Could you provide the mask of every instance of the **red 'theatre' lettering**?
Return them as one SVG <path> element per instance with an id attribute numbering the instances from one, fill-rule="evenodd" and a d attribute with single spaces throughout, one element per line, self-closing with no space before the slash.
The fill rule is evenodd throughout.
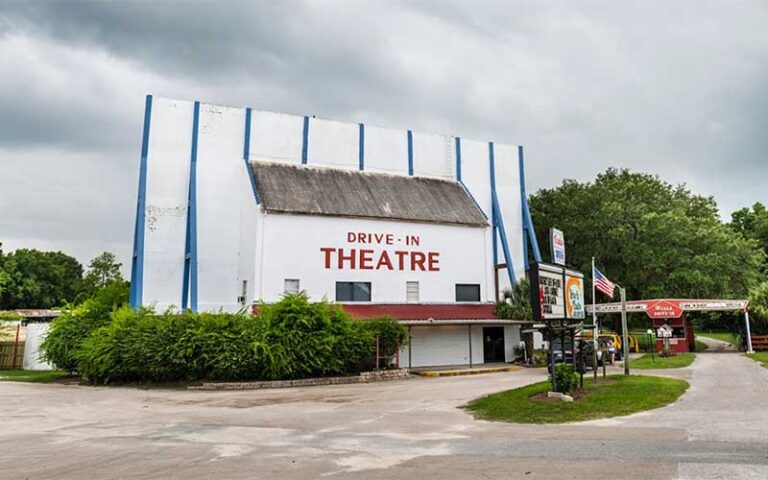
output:
<path id="1" fill-rule="evenodd" d="M 397 250 L 393 252 L 384 250 L 377 252 L 372 249 L 349 249 L 330 247 L 321 247 L 320 251 L 323 255 L 324 268 L 331 269 L 334 264 L 338 270 L 349 269 L 371 270 L 428 271 L 440 271 L 439 260 L 439 252 L 429 252 Z"/>
<path id="2" fill-rule="evenodd" d="M 404 270 L 404 257 L 410 252 L 404 251 L 395 251 L 395 255 L 397 256 L 398 262 L 398 270 Z"/>
<path id="3" fill-rule="evenodd" d="M 393 268 L 392 263 L 388 254 L 387 251 L 383 251 L 377 263 L 376 268 L 378 270 L 382 268 L 382 266 L 386 266 L 388 270 L 392 270 Z"/>
<path id="4" fill-rule="evenodd" d="M 321 247 L 320 250 L 324 255 L 325 263 L 324 261 L 325 267 L 326 269 L 330 269 L 331 259 L 331 255 L 335 250 L 335 248 L 327 247 Z"/>
<path id="5" fill-rule="evenodd" d="M 419 270 L 423 271 L 425 270 L 424 263 L 426 260 L 426 255 L 421 252 L 412 252 L 411 259 L 411 271 L 415 271 L 417 266 Z"/>
<path id="6" fill-rule="evenodd" d="M 428 270 L 431 271 L 439 271 L 439 252 L 428 252 Z"/>
<path id="7" fill-rule="evenodd" d="M 362 270 L 371 270 L 374 268 L 371 264 L 373 261 L 373 255 L 374 251 L 369 249 L 360 250 L 360 257 L 359 268 Z"/>

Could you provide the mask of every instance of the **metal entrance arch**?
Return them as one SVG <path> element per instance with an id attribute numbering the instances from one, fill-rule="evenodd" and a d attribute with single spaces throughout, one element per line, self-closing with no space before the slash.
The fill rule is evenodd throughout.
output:
<path id="1" fill-rule="evenodd" d="M 744 316 L 747 344 L 747 353 L 753 353 L 748 311 L 749 301 L 745 300 L 688 299 L 651 299 L 647 300 L 626 301 L 626 309 L 627 313 L 636 312 L 645 312 L 652 320 L 667 319 L 683 319 L 685 312 L 692 312 L 696 311 L 705 312 L 728 311 L 743 312 Z M 621 302 L 613 302 L 594 305 L 594 312 L 601 314 L 621 314 Z M 592 305 L 586 305 L 587 312 L 592 313 L 593 309 Z"/>

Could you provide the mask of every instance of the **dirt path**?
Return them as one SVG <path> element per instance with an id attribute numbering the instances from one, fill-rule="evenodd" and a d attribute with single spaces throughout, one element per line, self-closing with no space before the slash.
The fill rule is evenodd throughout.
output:
<path id="1" fill-rule="evenodd" d="M 700 335 L 696 335 L 696 338 L 708 346 L 707 352 L 737 352 L 739 351 L 737 347 L 727 342 L 720 340 Z"/>

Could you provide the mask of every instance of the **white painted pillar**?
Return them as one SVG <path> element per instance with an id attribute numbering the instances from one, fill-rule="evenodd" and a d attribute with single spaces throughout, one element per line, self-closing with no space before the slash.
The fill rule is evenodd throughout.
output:
<path id="1" fill-rule="evenodd" d="M 748 311 L 745 310 L 744 314 L 746 330 L 747 342 L 747 353 L 752 354 L 750 353 L 754 353 L 752 346 L 751 336 L 750 329 L 749 316 Z"/>

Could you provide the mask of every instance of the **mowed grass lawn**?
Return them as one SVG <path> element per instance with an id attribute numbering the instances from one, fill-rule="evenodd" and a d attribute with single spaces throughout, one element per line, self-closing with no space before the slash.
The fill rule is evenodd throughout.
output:
<path id="1" fill-rule="evenodd" d="M 563 423 L 627 415 L 664 406 L 675 401 L 685 392 L 689 385 L 683 380 L 649 376 L 633 376 L 613 375 L 604 380 L 585 380 L 585 393 L 573 403 L 557 401 L 534 400 L 529 397 L 550 391 L 550 382 L 542 382 L 519 388 L 482 397 L 471 402 L 465 408 L 478 418 L 516 423 Z"/>
<path id="2" fill-rule="evenodd" d="M 695 353 L 680 353 L 670 357 L 662 357 L 657 354 L 652 355 L 646 354 L 636 359 L 630 359 L 630 370 L 634 368 L 641 369 L 657 369 L 680 368 L 689 366 L 695 359 Z"/>
<path id="3" fill-rule="evenodd" d="M 747 354 L 748 357 L 752 359 L 761 363 L 764 367 L 768 368 L 768 351 L 763 351 L 759 352 L 756 352 L 752 354 Z"/>
<path id="4" fill-rule="evenodd" d="M 726 342 L 732 345 L 738 345 L 738 340 L 735 334 L 728 332 L 714 332 L 710 333 L 704 332 L 698 332 L 696 336 L 706 337 Z"/>
<path id="5" fill-rule="evenodd" d="M 70 374 L 64 371 L 42 371 L 20 370 L 0 370 L 0 381 L 32 382 L 33 383 L 46 383 L 51 382 L 63 377 L 66 377 Z"/>

